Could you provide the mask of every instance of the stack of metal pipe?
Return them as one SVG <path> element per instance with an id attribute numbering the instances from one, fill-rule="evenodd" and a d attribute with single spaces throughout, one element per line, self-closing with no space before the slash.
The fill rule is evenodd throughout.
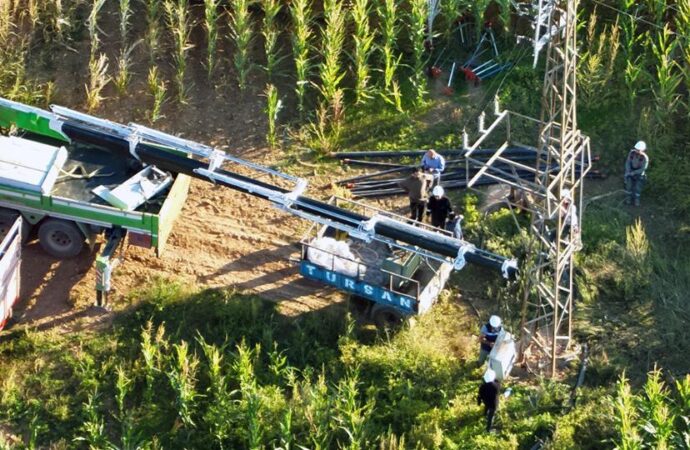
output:
<path id="1" fill-rule="evenodd" d="M 335 183 L 351 191 L 353 198 L 382 197 L 404 195 L 405 191 L 397 184 L 406 178 L 420 165 L 422 157 L 427 150 L 404 150 L 402 151 L 369 151 L 332 153 L 333 157 L 339 159 L 343 165 L 361 167 L 372 170 L 364 174 L 339 180 Z M 482 167 L 480 163 L 489 159 L 497 151 L 493 149 L 482 149 L 474 151 L 472 155 L 472 164 L 465 158 L 466 150 L 452 149 L 454 150 L 437 150 L 446 160 L 446 167 L 441 176 L 441 185 L 446 189 L 463 189 L 467 187 L 467 183 Z M 536 167 L 538 155 L 536 150 L 528 147 L 514 146 L 504 150 L 501 156 L 529 167 Z M 475 186 L 486 186 L 499 183 L 494 178 L 483 176 L 475 182 Z M 515 173 L 518 177 L 533 181 L 534 173 L 526 170 Z M 513 167 L 494 163 L 492 167 L 507 170 L 514 174 Z M 599 171 L 591 170 L 587 177 L 598 178 L 603 176 Z M 547 162 L 541 161 L 539 166 L 543 169 Z"/>

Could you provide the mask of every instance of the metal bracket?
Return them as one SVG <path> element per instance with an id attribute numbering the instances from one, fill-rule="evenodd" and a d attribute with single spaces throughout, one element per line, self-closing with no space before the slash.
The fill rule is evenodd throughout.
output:
<path id="1" fill-rule="evenodd" d="M 461 270 L 466 265 L 465 254 L 474 252 L 476 248 L 473 244 L 465 243 L 459 247 L 458 254 L 453 262 L 453 266 L 454 270 Z"/>
<path id="2" fill-rule="evenodd" d="M 141 158 L 138 156 L 136 148 L 139 144 L 141 142 L 141 138 L 140 137 L 137 133 L 134 133 L 127 137 L 127 139 L 129 146 L 129 153 L 136 159 L 141 162 Z"/>
<path id="3" fill-rule="evenodd" d="M 211 153 L 210 153 L 208 157 L 209 161 L 208 170 L 212 172 L 216 171 L 216 169 L 220 168 L 226 158 L 226 154 L 224 151 L 213 149 Z"/>
<path id="4" fill-rule="evenodd" d="M 505 279 L 509 279 L 510 278 L 510 274 L 509 270 L 513 268 L 516 273 L 518 269 L 518 261 L 515 259 L 506 259 L 503 263 L 501 267 L 501 271 L 502 275 Z"/>
<path id="5" fill-rule="evenodd" d="M 374 239 L 375 235 L 375 226 L 382 218 L 379 214 L 374 214 L 370 219 L 360 222 L 356 230 L 352 230 L 349 234 L 356 239 L 360 239 L 368 243 Z"/>

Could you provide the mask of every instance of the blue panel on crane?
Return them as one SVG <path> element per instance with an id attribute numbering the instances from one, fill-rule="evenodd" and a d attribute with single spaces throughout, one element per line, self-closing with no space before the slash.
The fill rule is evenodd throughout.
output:
<path id="1" fill-rule="evenodd" d="M 406 314 L 416 314 L 416 301 L 414 297 L 400 294 L 389 290 L 379 286 L 364 282 L 340 273 L 329 270 L 314 264 L 306 260 L 302 260 L 300 264 L 300 272 L 302 276 L 311 279 L 328 284 L 337 288 L 368 299 L 377 303 L 388 304 L 400 310 Z"/>

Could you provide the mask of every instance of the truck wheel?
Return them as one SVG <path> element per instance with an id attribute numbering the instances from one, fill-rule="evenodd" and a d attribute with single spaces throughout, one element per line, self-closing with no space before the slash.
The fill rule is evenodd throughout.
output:
<path id="1" fill-rule="evenodd" d="M 392 330 L 400 328 L 404 321 L 404 315 L 399 311 L 393 307 L 376 305 L 372 310 L 372 316 L 377 328 Z"/>
<path id="2" fill-rule="evenodd" d="M 56 219 L 48 219 L 40 225 L 38 233 L 40 245 L 47 253 L 59 259 L 65 259 L 73 257 L 79 254 L 83 250 L 85 238 L 81 231 L 74 222 Z"/>

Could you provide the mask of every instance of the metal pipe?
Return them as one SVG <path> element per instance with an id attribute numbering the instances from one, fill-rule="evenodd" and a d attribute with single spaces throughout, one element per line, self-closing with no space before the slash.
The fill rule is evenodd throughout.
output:
<path id="1" fill-rule="evenodd" d="M 337 159 L 356 158 L 380 158 L 403 157 L 422 156 L 429 150 L 402 150 L 400 151 L 363 151 L 341 152 L 332 153 L 329 155 Z M 531 148 L 515 146 L 516 147 L 509 147 L 503 154 L 518 156 L 528 156 L 537 154 L 536 150 Z M 446 149 L 442 150 L 434 150 L 438 153 L 444 156 L 459 156 L 464 157 L 468 151 L 461 149 Z M 496 149 L 478 149 L 472 152 L 473 157 L 481 156 L 490 157 L 495 153 Z"/>

